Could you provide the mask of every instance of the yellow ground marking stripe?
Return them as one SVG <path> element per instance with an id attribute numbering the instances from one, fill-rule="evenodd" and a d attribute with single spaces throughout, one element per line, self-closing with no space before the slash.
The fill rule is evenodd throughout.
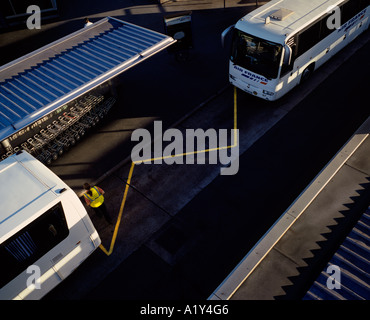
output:
<path id="1" fill-rule="evenodd" d="M 234 141 L 233 145 L 203 150 L 184 153 L 162 157 L 153 158 L 135 162 L 133 161 L 131 165 L 125 189 L 118 216 L 111 242 L 110 244 L 109 251 L 100 243 L 99 247 L 108 257 L 112 254 L 116 240 L 118 232 L 119 227 L 122 219 L 123 212 L 127 198 L 127 196 L 131 181 L 134 169 L 136 163 L 142 163 L 171 158 L 189 155 L 195 155 L 193 154 L 203 153 L 227 149 L 232 148 L 237 146 L 237 90 L 234 86 Z"/>
<path id="2" fill-rule="evenodd" d="M 123 198 L 117 220 L 112 238 L 109 250 L 108 252 L 105 247 L 102 244 L 99 246 L 101 250 L 109 256 L 113 251 L 114 247 L 114 246 L 118 232 L 119 226 L 121 222 L 124 207 L 126 202 L 128 191 L 130 186 L 131 180 L 133 173 L 135 164 L 132 162 L 128 177 L 126 184 L 126 187 L 124 193 Z"/>
<path id="3" fill-rule="evenodd" d="M 189 155 L 194 155 L 194 154 L 210 152 L 215 151 L 228 149 L 234 147 L 234 145 L 230 145 L 232 146 L 227 146 L 214 148 L 203 150 L 195 151 L 173 155 L 165 156 L 154 158 L 142 160 L 134 162 L 136 164 L 144 163 L 159 160 L 167 159 L 172 158 L 181 157 Z"/>
<path id="4" fill-rule="evenodd" d="M 237 145 L 237 90 L 235 86 L 234 89 L 234 142 L 233 147 L 236 147 Z"/>

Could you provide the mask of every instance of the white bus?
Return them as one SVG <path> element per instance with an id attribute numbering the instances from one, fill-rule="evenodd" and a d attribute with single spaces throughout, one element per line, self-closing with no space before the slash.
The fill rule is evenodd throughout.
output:
<path id="1" fill-rule="evenodd" d="M 281 97 L 298 84 L 305 80 L 320 66 L 369 27 L 370 0 L 273 0 L 241 18 L 235 25 L 225 30 L 222 35 L 222 41 L 230 30 L 234 29 L 233 39 L 229 64 L 229 81 L 235 86 L 248 93 L 267 100 L 275 100 Z"/>
<path id="2" fill-rule="evenodd" d="M 0 300 L 17 299 L 39 299 L 63 280 L 91 254 L 101 243 L 99 236 L 92 223 L 80 199 L 70 188 L 49 169 L 25 151 L 20 151 L 0 162 L 0 275 Z"/>

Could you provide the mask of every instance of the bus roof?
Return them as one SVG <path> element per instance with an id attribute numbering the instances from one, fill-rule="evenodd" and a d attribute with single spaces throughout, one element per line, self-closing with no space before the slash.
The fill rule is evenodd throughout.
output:
<path id="1" fill-rule="evenodd" d="M 33 157 L 24 151 L 19 154 L 15 154 L 0 162 L 0 198 L 1 202 L 0 219 L 0 243 L 21 229 L 38 215 L 48 206 L 52 203 L 56 201 L 59 195 L 57 191 L 67 187 L 61 180 L 48 169 Z"/>
<path id="2" fill-rule="evenodd" d="M 151 30 L 110 17 L 107 17 L 88 27 L 79 30 L 69 35 L 12 62 L 0 67 L 0 141 L 4 139 L 41 118 L 47 114 L 66 104 L 144 60 L 175 42 L 173 38 Z"/>
<path id="3" fill-rule="evenodd" d="M 318 17 L 323 15 L 330 7 L 340 4 L 344 0 L 273 0 L 251 12 L 238 21 L 236 28 L 254 36 L 277 43 L 284 44 L 289 37 L 312 22 Z M 270 20 L 269 22 L 265 19 Z"/>

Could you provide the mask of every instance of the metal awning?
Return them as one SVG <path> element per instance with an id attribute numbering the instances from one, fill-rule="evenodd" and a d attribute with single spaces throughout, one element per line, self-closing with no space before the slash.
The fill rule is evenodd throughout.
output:
<path id="1" fill-rule="evenodd" d="M 44 116 L 121 73 L 174 43 L 174 39 L 166 35 L 113 18 L 107 17 L 89 26 L 67 36 L 27 55 L 5 65 L 0 68 L 0 141 Z"/>

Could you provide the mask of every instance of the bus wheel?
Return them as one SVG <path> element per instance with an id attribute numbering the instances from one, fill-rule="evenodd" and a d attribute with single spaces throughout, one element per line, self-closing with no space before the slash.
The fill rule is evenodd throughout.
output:
<path id="1" fill-rule="evenodd" d="M 301 82 L 301 84 L 307 81 L 311 76 L 314 70 L 314 64 L 312 64 L 306 68 L 303 72 L 301 76 L 300 84 Z"/>

